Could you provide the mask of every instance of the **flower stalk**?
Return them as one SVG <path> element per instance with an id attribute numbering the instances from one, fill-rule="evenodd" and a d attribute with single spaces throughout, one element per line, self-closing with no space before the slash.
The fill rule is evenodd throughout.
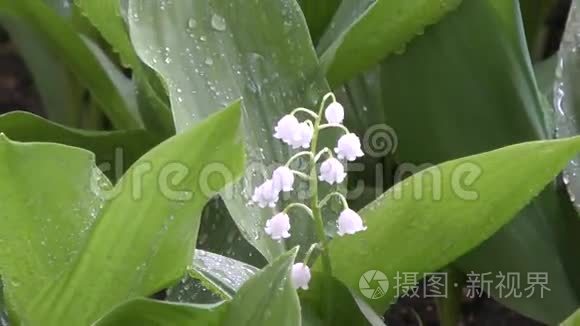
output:
<path id="1" fill-rule="evenodd" d="M 310 193 L 309 205 L 299 202 L 291 203 L 267 221 L 264 230 L 273 240 L 282 241 L 291 236 L 291 214 L 294 209 L 304 210 L 313 220 L 318 241 L 310 247 L 303 262 L 296 262 L 292 269 L 292 280 L 295 288 L 307 289 L 311 276 L 308 264 L 315 250 L 319 250 L 324 272 L 332 276 L 332 268 L 328 248 L 329 238 L 326 233 L 321 209 L 333 198 L 337 198 L 341 201 L 343 209 L 337 220 L 337 236 L 351 235 L 366 229 L 360 216 L 349 208 L 346 198 L 338 191 L 333 191 L 320 200 L 319 182 L 325 182 L 331 186 L 341 184 L 346 178 L 344 161 L 353 161 L 363 155 L 359 138 L 342 124 L 344 117 L 344 110 L 341 104 L 337 102 L 333 93 L 327 93 L 321 102 L 317 112 L 304 108 L 297 108 L 280 119 L 275 127 L 274 137 L 289 145 L 293 149 L 305 149 L 295 154 L 283 165 L 274 170 L 272 177 L 255 189 L 252 199 L 258 206 L 275 208 L 281 192 L 293 191 L 295 176 L 308 181 Z M 327 128 L 338 128 L 345 132 L 338 140 L 334 151 L 326 147 L 319 150 L 319 137 L 320 131 Z M 308 157 L 308 171 L 302 172 L 290 167 L 297 159 Z M 327 307 L 332 307 L 332 284 L 324 284 L 327 300 Z M 314 120 L 298 121 L 296 115 L 301 112 Z M 326 123 L 322 124 L 322 118 L 326 119 Z"/>
<path id="2" fill-rule="evenodd" d="M 321 256 L 323 268 L 328 275 L 332 275 L 332 268 L 330 259 L 327 248 L 328 246 L 328 240 L 325 233 L 324 227 L 324 223 L 321 212 L 321 209 L 319 205 L 318 190 L 318 180 L 315 160 L 311 165 L 310 176 L 311 203 L 314 221 L 315 220 L 317 237 L 321 246 Z M 316 155 L 317 151 L 319 131 L 319 127 L 321 122 L 322 111 L 326 100 L 326 96 L 321 103 L 317 117 L 314 124 L 314 133 L 311 145 L 311 154 Z"/>

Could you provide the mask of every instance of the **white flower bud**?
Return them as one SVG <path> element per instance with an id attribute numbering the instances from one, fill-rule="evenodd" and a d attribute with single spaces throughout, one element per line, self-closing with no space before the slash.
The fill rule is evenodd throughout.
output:
<path id="1" fill-rule="evenodd" d="M 274 137 L 281 140 L 289 145 L 299 130 L 299 121 L 292 115 L 286 115 L 279 120 L 275 129 Z"/>
<path id="2" fill-rule="evenodd" d="M 354 161 L 358 157 L 362 157 L 364 154 L 361 149 L 361 143 L 359 138 L 354 133 L 346 134 L 339 138 L 337 146 L 335 150 L 339 159 L 345 159 L 349 161 Z"/>
<path id="3" fill-rule="evenodd" d="M 279 240 L 290 237 L 289 231 L 291 227 L 289 217 L 287 214 L 282 212 L 275 215 L 270 219 L 266 223 L 265 232 L 274 240 Z"/>
<path id="4" fill-rule="evenodd" d="M 337 222 L 338 230 L 338 235 L 342 236 L 346 234 L 354 234 L 358 232 L 366 230 L 366 228 L 363 224 L 362 217 L 354 211 L 350 209 L 346 209 L 341 212 Z"/>
<path id="5" fill-rule="evenodd" d="M 295 263 L 292 267 L 291 276 L 291 280 L 293 285 L 296 289 L 301 288 L 307 291 L 311 277 L 311 273 L 309 267 L 303 263 Z"/>
<path id="6" fill-rule="evenodd" d="M 344 109 L 342 105 L 340 103 L 336 102 L 331 102 L 325 110 L 325 116 L 326 120 L 330 123 L 336 124 L 340 124 L 343 122 L 344 118 Z"/>
<path id="7" fill-rule="evenodd" d="M 261 185 L 255 188 L 252 200 L 253 201 L 263 208 L 267 207 L 275 207 L 276 204 L 279 198 L 279 192 L 281 191 L 276 188 L 272 180 L 267 180 Z"/>
<path id="8" fill-rule="evenodd" d="M 326 182 L 330 184 L 339 183 L 343 182 L 346 176 L 344 169 L 344 167 L 341 162 L 336 159 L 331 157 L 322 163 L 320 169 L 320 174 L 319 179 Z"/>
<path id="9" fill-rule="evenodd" d="M 293 172 L 289 168 L 285 166 L 279 166 L 273 173 L 272 180 L 276 189 L 280 191 L 288 192 L 293 190 L 293 186 L 295 179 Z"/>

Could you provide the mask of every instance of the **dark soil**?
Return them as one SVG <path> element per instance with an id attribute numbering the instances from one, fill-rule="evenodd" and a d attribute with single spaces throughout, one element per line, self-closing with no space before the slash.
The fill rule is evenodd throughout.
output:
<path id="1" fill-rule="evenodd" d="M 18 55 L 17 50 L 12 43 L 10 43 L 6 33 L 0 30 L 0 113 L 8 112 L 14 110 L 25 110 L 33 112 L 37 114 L 42 114 L 41 101 L 35 89 L 34 82 L 27 70 L 26 66 Z"/>
<path id="2" fill-rule="evenodd" d="M 464 297 L 462 301 L 461 312 L 461 319 L 459 325 L 464 326 L 541 326 L 545 324 L 534 321 L 508 309 L 490 298 L 480 298 L 472 299 Z M 400 298 L 396 304 L 392 306 L 386 316 L 385 323 L 389 326 L 440 326 L 436 304 L 432 299 Z"/>

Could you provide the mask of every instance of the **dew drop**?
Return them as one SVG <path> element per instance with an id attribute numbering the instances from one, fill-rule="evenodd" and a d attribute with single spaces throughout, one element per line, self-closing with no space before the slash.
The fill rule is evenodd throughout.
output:
<path id="1" fill-rule="evenodd" d="M 190 18 L 187 23 L 187 26 L 190 28 L 195 28 L 197 25 L 197 23 L 195 19 L 191 18 Z"/>
<path id="2" fill-rule="evenodd" d="M 206 57 L 205 64 L 210 65 L 214 64 L 213 63 L 213 61 L 209 56 L 207 59 Z"/>
<path id="3" fill-rule="evenodd" d="M 225 31 L 226 29 L 226 23 L 225 18 L 216 14 L 213 14 L 211 20 L 211 26 L 216 30 L 221 31 Z"/>

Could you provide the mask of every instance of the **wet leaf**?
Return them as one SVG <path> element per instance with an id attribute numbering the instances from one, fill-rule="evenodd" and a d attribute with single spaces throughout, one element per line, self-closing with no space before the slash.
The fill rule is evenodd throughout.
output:
<path id="1" fill-rule="evenodd" d="M 561 326 L 576 326 L 580 325 L 580 310 L 577 310 L 576 312 L 563 322 L 562 322 Z"/>
<path id="2" fill-rule="evenodd" d="M 197 249 L 194 256 L 193 261 L 188 272 L 190 275 L 185 277 L 180 283 L 169 290 L 170 298 L 176 298 L 180 302 L 200 303 L 202 301 L 196 301 L 201 295 L 209 290 L 213 290 L 216 294 L 229 299 L 234 296 L 241 286 L 257 272 L 257 268 L 233 259 L 206 251 Z"/>
<path id="3" fill-rule="evenodd" d="M 316 109 L 316 104 L 328 89 L 318 65 L 316 54 L 312 46 L 304 19 L 297 2 L 280 0 L 261 2 L 236 0 L 200 1 L 194 0 L 163 2 L 156 2 L 141 0 L 130 0 L 129 5 L 129 18 L 131 38 L 141 59 L 162 75 L 168 87 L 176 128 L 179 132 L 204 119 L 216 109 L 239 97 L 243 98 L 245 139 L 248 163 L 244 179 L 222 197 L 233 218 L 247 240 L 251 243 L 270 261 L 284 251 L 284 246 L 266 236 L 263 230 L 266 220 L 273 215 L 273 210 L 249 206 L 248 202 L 255 187 L 268 178 L 275 164 L 282 164 L 291 156 L 286 146 L 272 137 L 275 121 L 296 107 L 310 107 Z M 293 229 L 294 235 L 287 245 L 302 244 L 307 248 L 314 240 L 311 223 L 305 215 L 297 217 Z"/>
<path id="4" fill-rule="evenodd" d="M 0 132 L 4 133 L 11 139 L 23 142 L 52 142 L 82 148 L 95 153 L 97 166 L 112 180 L 116 180 L 120 178 L 128 167 L 151 148 L 158 144 L 161 140 L 144 130 L 114 131 L 91 131 L 66 127 L 27 112 L 19 111 L 15 111 L 0 115 Z"/>
<path id="5" fill-rule="evenodd" d="M 291 326 L 300 325 L 300 310 L 296 292 L 290 283 L 289 273 L 296 254 L 297 250 L 292 250 L 280 256 L 272 263 L 257 273 L 254 277 L 244 284 L 232 301 L 211 305 L 201 305 L 181 304 L 151 300 L 142 298 L 135 299 L 120 305 L 110 312 L 96 324 L 97 326 L 114 325 L 216 325 L 256 326 L 285 325 Z"/>
<path id="6" fill-rule="evenodd" d="M 521 142 L 549 138 L 553 131 L 547 129 L 544 112 L 525 43 L 517 1 L 486 1 L 463 1 L 457 10 L 427 30 L 423 36 L 410 43 L 404 55 L 386 58 L 381 67 L 384 107 L 387 123 L 395 130 L 398 146 L 395 155 L 399 163 L 416 171 L 441 162 Z M 580 229 L 580 221 L 570 209 L 571 205 L 562 200 L 558 187 L 551 185 L 513 219 L 490 238 L 457 262 L 464 273 L 474 272 L 479 273 L 518 272 L 525 276 L 528 271 L 549 272 L 551 291 L 543 298 L 520 298 L 501 296 L 493 286 L 492 294 L 495 298 L 516 311 L 549 324 L 557 323 L 570 313 L 578 304 L 573 275 L 580 275 L 578 250 L 569 250 Z M 416 96 L 417 90 L 421 90 L 421 96 Z"/>
<path id="7" fill-rule="evenodd" d="M 290 270 L 296 256 L 298 250 L 295 248 L 278 257 L 276 260 L 259 272 L 252 278 L 245 283 L 234 298 L 230 303 L 221 325 L 226 326 L 268 326 L 272 325 L 291 326 L 300 325 L 300 307 L 298 297 L 296 291 L 291 283 L 290 274 Z"/>
<path id="8" fill-rule="evenodd" d="M 221 304 L 217 305 L 199 305 L 175 303 L 153 300 L 144 298 L 140 298 L 129 301 L 118 306 L 93 325 L 98 326 L 116 326 L 120 325 L 129 326 L 144 326 L 167 325 L 194 326 L 204 325 L 211 326 L 216 326 L 220 325 L 219 321 L 226 305 Z"/>
<path id="9" fill-rule="evenodd" d="M 0 173 L 5 181 L 0 189 L 3 198 L 10 198 L 3 205 L 0 220 L 0 239 L 3 243 L 0 252 L 0 272 L 5 280 L 12 310 L 16 312 L 22 323 L 40 323 L 44 325 L 89 324 L 116 305 L 130 298 L 150 295 L 178 280 L 184 273 L 194 249 L 201 211 L 207 199 L 243 170 L 243 147 L 239 141 L 240 105 L 237 101 L 231 107 L 216 114 L 197 126 L 160 144 L 137 161 L 114 188 L 94 165 L 94 156 L 88 152 L 63 145 L 38 143 L 26 144 L 3 140 L 0 147 L 2 166 Z M 223 176 L 202 176 L 208 164 L 217 164 L 232 174 Z M 21 254 L 22 250 L 29 252 L 24 260 Z"/>
<path id="10" fill-rule="evenodd" d="M 434 1 L 430 0 L 343 0 L 331 22 L 329 27 L 321 39 L 317 48 L 321 56 L 321 62 L 327 70 L 327 77 L 331 86 L 337 86 L 372 67 L 394 52 L 404 52 L 405 46 L 414 38 L 423 33 L 426 27 L 437 22 L 450 11 L 454 9 L 460 4 L 461 0 Z"/>
<path id="11" fill-rule="evenodd" d="M 379 312 L 384 312 L 394 297 L 396 290 L 393 281 L 398 272 L 430 272 L 440 269 L 488 238 L 511 219 L 544 188 L 565 165 L 569 158 L 580 151 L 580 137 L 555 141 L 543 141 L 524 143 L 481 154 L 450 161 L 422 171 L 397 184 L 386 193 L 360 211 L 368 229 L 355 235 L 332 239 L 330 246 L 330 252 L 334 276 L 352 289 L 359 289 L 359 281 L 365 272 L 372 270 L 382 271 L 391 283 L 385 295 L 378 299 L 367 301 Z"/>

